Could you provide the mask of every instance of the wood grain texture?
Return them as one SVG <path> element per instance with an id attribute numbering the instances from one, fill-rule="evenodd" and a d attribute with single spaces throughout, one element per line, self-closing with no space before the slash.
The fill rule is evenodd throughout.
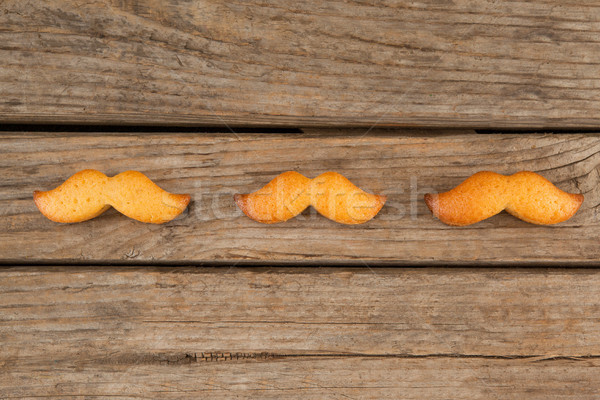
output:
<path id="1" fill-rule="evenodd" d="M 560 269 L 451 269 L 185 268 L 127 268 L 117 267 L 29 268 L 0 269 L 0 397 L 5 398 L 105 398 L 224 398 L 311 399 L 384 398 L 437 399 L 460 398 L 595 399 L 600 395 L 598 376 L 600 372 L 600 272 L 596 270 Z"/>
<path id="2" fill-rule="evenodd" d="M 597 3 L 548 0 L 503 2 L 476 0 L 376 1 L 332 1 L 300 2 L 292 0 L 189 1 L 175 0 L 158 1 L 112 0 L 91 2 L 75 0 L 3 0 L 0 15 L 0 120 L 6 122 L 45 122 L 246 125 L 392 125 L 506 127 L 599 127 L 600 8 Z"/>
<path id="3" fill-rule="evenodd" d="M 5 262 L 118 263 L 162 262 L 179 264 L 253 262 L 279 262 L 379 264 L 500 264 L 511 263 L 598 264 L 600 259 L 598 206 L 600 202 L 598 166 L 600 135 L 569 134 L 527 135 L 478 135 L 466 132 L 378 131 L 319 131 L 300 134 L 154 134 L 150 135 L 106 134 L 44 134 L 6 133 L 0 137 L 0 260 Z M 524 170 L 532 170 L 540 173 L 564 190 L 586 195 L 582 207 L 572 219 L 555 226 L 531 225 L 504 213 L 477 224 L 461 228 L 446 226 L 432 216 L 422 199 L 425 192 L 448 190 L 478 170 L 492 170 L 504 174 Z M 175 193 L 190 193 L 193 198 L 187 213 L 165 225 L 144 224 L 127 218 L 113 210 L 85 223 L 65 224 L 52 223 L 40 214 L 32 200 L 32 191 L 53 189 L 75 172 L 86 168 L 98 169 L 110 176 L 129 169 L 139 170 L 166 190 Z M 250 220 L 235 205 L 232 194 L 256 191 L 278 174 L 293 169 L 311 178 L 330 169 L 339 172 L 365 191 L 388 195 L 388 202 L 374 219 L 363 225 L 349 226 L 337 224 L 319 215 L 312 209 L 285 223 L 267 226 Z"/>

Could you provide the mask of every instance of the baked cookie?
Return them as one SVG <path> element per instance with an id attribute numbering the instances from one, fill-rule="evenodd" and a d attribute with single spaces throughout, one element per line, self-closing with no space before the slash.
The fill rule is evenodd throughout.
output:
<path id="1" fill-rule="evenodd" d="M 369 194 L 361 190 L 340 174 L 335 172 L 326 172 L 311 180 L 299 173 L 290 170 L 279 175 L 258 191 L 248 194 L 235 194 L 234 199 L 239 208 L 249 217 L 254 220 L 263 223 L 271 224 L 285 221 L 299 214 L 311 204 L 322 215 L 334 221 L 344 224 L 361 224 L 373 218 L 385 204 L 386 196 Z"/>
<path id="2" fill-rule="evenodd" d="M 43 192 L 39 191 L 34 191 L 34 202 L 43 215 L 55 222 L 70 223 L 86 221 L 99 215 L 112 206 L 124 215 L 142 222 L 159 224 L 170 221 L 181 213 L 187 206 L 190 200 L 190 196 L 186 194 L 172 194 L 161 189 L 142 173 L 135 171 L 127 171 L 110 178 L 98 171 L 89 169 L 76 173 L 55 189 Z"/>
<path id="3" fill-rule="evenodd" d="M 517 217 L 527 222 L 544 225 L 562 222 L 572 217 L 580 207 L 583 201 L 583 195 L 567 193 L 559 189 L 542 176 L 530 171 L 523 171 L 507 176 L 487 171 L 483 171 L 475 174 L 450 191 L 438 194 L 425 194 L 425 202 L 432 213 L 443 222 L 449 225 L 463 226 L 476 223 L 499 213 L 504 210 Z"/>

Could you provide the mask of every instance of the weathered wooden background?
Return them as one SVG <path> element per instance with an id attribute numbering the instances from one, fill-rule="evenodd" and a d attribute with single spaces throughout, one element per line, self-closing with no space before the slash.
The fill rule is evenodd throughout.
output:
<path id="1" fill-rule="evenodd" d="M 6 121 L 28 122 L 137 123 L 276 125 L 402 124 L 406 125 L 500 127 L 597 127 L 599 123 L 600 7 L 597 2 L 550 0 L 526 1 L 445 0 L 403 1 L 347 1 L 243 0 L 239 1 L 127 0 L 84 1 L 74 0 L 2 0 L 0 16 L 0 118 Z"/>
<path id="2" fill-rule="evenodd" d="M 208 268 L 116 268 L 112 267 L 33 268 L 8 268 L 0 273 L 0 337 L 5 344 L 0 355 L 0 397 L 165 398 L 357 399 L 550 398 L 596 399 L 600 394 L 598 379 L 600 371 L 600 328 L 599 319 L 600 275 L 597 270 L 499 269 L 333 269 L 303 268 L 270 269 Z"/>
<path id="3" fill-rule="evenodd" d="M 115 398 L 366 399 L 599 399 L 600 391 L 600 255 L 598 236 L 600 129 L 600 5 L 594 2 L 545 0 L 504 2 L 477 0 L 369 1 L 278 1 L 0 0 L 0 398 Z M 533 226 L 504 213 L 471 227 L 449 228 L 432 217 L 421 200 L 425 190 L 447 190 L 483 168 L 507 174 L 523 169 L 537 171 L 566 190 L 585 194 L 584 205 L 573 219 L 553 227 Z M 129 169 L 141 170 L 168 191 L 192 193 L 193 201 L 184 216 L 162 226 L 140 224 L 113 211 L 79 225 L 52 224 L 36 211 L 31 192 L 50 189 L 83 168 L 96 168 L 110 175 Z M 388 194 L 389 201 L 377 217 L 363 226 L 339 226 L 310 210 L 287 223 L 265 227 L 248 219 L 233 205 L 232 194 L 256 190 L 285 169 L 313 176 L 330 169 L 340 172 L 366 191 Z M 474 129 L 524 128 L 538 133 L 478 134 Z"/>
<path id="4" fill-rule="evenodd" d="M 0 139 L 0 172 L 5 178 L 0 190 L 0 260 L 11 262 L 119 263 L 124 261 L 181 263 L 286 262 L 376 264 L 463 264 L 550 263 L 564 265 L 598 264 L 600 260 L 598 204 L 600 204 L 598 162 L 600 155 L 600 134 L 481 135 L 466 131 L 384 131 L 316 130 L 301 134 L 117 134 L 95 133 L 73 134 L 5 133 Z M 425 192 L 448 190 L 481 169 L 507 173 L 528 170 L 537 171 L 565 190 L 585 194 L 585 201 L 579 212 L 570 220 L 554 226 L 534 226 L 504 213 L 483 222 L 462 228 L 446 226 L 431 215 L 423 200 Z M 165 225 L 144 224 L 127 218 L 113 210 L 87 222 L 76 224 L 56 224 L 40 214 L 31 199 L 33 190 L 48 190 L 57 186 L 74 173 L 85 168 L 95 168 L 111 175 L 130 169 L 142 170 L 168 191 L 192 194 L 192 202 L 186 214 Z M 340 172 L 365 190 L 389 195 L 388 202 L 379 215 L 364 225 L 344 226 L 326 219 L 311 209 L 294 219 L 277 225 L 265 225 L 250 220 L 235 205 L 232 194 L 256 191 L 281 172 L 295 170 L 312 177 L 329 170 Z"/>

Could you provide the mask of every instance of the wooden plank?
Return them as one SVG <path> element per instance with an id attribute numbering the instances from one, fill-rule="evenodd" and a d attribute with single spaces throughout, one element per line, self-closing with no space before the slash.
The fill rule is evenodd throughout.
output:
<path id="1" fill-rule="evenodd" d="M 600 254 L 597 238 L 599 223 L 597 206 L 600 202 L 598 165 L 600 135 L 569 134 L 553 135 L 478 135 L 462 132 L 370 131 L 319 131 L 292 135 L 262 134 L 155 134 L 142 136 L 133 134 L 7 133 L 0 137 L 0 214 L 0 260 L 5 262 L 118 263 L 163 262 L 185 264 L 205 262 L 285 262 L 379 264 L 498 264 L 509 263 L 599 264 Z M 492 170 L 504 174 L 528 169 L 539 172 L 565 190 L 585 194 L 585 202 L 573 219 L 555 226 L 531 225 L 504 213 L 472 226 L 461 228 L 447 226 L 434 219 L 421 198 L 426 191 L 447 191 L 478 170 Z M 192 194 L 192 203 L 184 216 L 165 225 L 142 224 L 112 210 L 93 220 L 78 224 L 60 224 L 49 221 L 39 213 L 32 200 L 32 191 L 53 189 L 75 172 L 86 168 L 95 168 L 111 175 L 130 169 L 141 170 L 168 191 Z M 292 169 L 311 177 L 329 170 L 339 171 L 364 190 L 389 195 L 389 201 L 376 218 L 363 225 L 347 226 L 331 222 L 310 209 L 296 218 L 281 224 L 265 225 L 254 222 L 241 213 L 232 200 L 233 193 L 248 193 L 260 188 L 278 174 Z"/>
<path id="2" fill-rule="evenodd" d="M 422 2 L 336 1 L 315 2 L 242 0 L 237 2 L 168 0 L 162 1 L 117 0 L 100 2 L 3 0 L 0 18 L 0 120 L 4 122 L 43 122 L 246 125 L 392 125 L 506 127 L 599 127 L 599 115 L 600 9 L 595 2 L 548 0 L 501 2 L 462 0 L 430 0 Z"/>
<path id="3" fill-rule="evenodd" d="M 59 364 L 43 366 L 34 373 L 28 368 L 18 368 L 6 381 L 6 386 L 0 390 L 7 398 L 71 398 L 86 399 L 107 398 L 130 399 L 302 399 L 419 399 L 443 400 L 461 398 L 481 400 L 490 399 L 557 399 L 596 400 L 600 394 L 598 379 L 600 364 L 599 360 L 554 360 L 541 363 L 527 360 L 435 359 L 399 359 L 386 357 L 338 359 L 325 356 L 321 358 L 298 357 L 291 360 L 264 361 L 244 360 L 177 365 L 113 365 L 109 366 L 69 365 L 63 369 Z"/>
<path id="4" fill-rule="evenodd" d="M 461 398 L 594 399 L 600 394 L 600 356 L 598 299 L 600 295 L 600 271 L 589 269 L 448 269 L 236 268 L 50 268 L 6 268 L 0 271 L 0 397 L 38 397 L 201 398 L 403 398 L 436 399 Z"/>

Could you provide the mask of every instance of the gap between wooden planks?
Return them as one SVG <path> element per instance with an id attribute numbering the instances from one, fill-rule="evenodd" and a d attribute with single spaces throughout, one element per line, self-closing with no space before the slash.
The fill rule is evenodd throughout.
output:
<path id="1" fill-rule="evenodd" d="M 596 2 L 544 0 L 514 2 L 429 0 L 424 2 L 337 1 L 243 0 L 234 2 L 166 0 L 162 1 L 116 0 L 97 2 L 3 0 L 0 21 L 0 120 L 12 122 L 146 124 L 273 125 L 282 126 L 388 124 L 392 125 L 494 127 L 599 127 L 600 109 L 598 65 L 600 61 L 600 8 Z"/>
<path id="2" fill-rule="evenodd" d="M 598 166 L 600 134 L 547 134 L 481 135 L 466 131 L 390 131 L 314 130 L 299 134 L 236 134 L 232 133 L 176 134 L 3 133 L 0 137 L 0 214 L 0 260 L 7 262 L 113 263 L 134 262 L 185 263 L 278 262 L 379 264 L 536 264 L 540 263 L 597 265 L 600 259 L 597 235 L 599 227 L 597 206 L 600 202 Z M 583 193 L 585 200 L 579 212 L 570 220 L 555 226 L 538 226 L 526 223 L 504 213 L 477 224 L 461 228 L 446 226 L 432 216 L 421 198 L 426 191 L 446 191 L 480 169 L 504 173 L 532 170 L 540 173 L 564 190 Z M 187 212 L 180 218 L 164 225 L 144 224 L 127 218 L 113 210 L 87 222 L 67 225 L 51 222 L 39 213 L 32 200 L 33 190 L 54 188 L 75 172 L 86 168 L 94 168 L 111 175 L 130 169 L 140 170 L 170 192 L 191 194 L 193 199 Z M 232 199 L 233 194 L 257 190 L 278 174 L 292 169 L 311 177 L 329 170 L 340 172 L 366 191 L 388 194 L 389 201 L 377 217 L 363 225 L 347 226 L 329 221 L 311 209 L 294 219 L 275 225 L 260 224 L 249 219 L 238 210 Z"/>
<path id="3" fill-rule="evenodd" d="M 600 393 L 597 376 L 600 372 L 600 322 L 599 318 L 600 272 L 592 269 L 488 269 L 276 268 L 142 268 L 106 267 L 31 267 L 0 269 L 0 398 L 60 397 L 179 398 L 343 398 L 436 399 L 459 398 L 560 398 L 597 399 Z"/>

